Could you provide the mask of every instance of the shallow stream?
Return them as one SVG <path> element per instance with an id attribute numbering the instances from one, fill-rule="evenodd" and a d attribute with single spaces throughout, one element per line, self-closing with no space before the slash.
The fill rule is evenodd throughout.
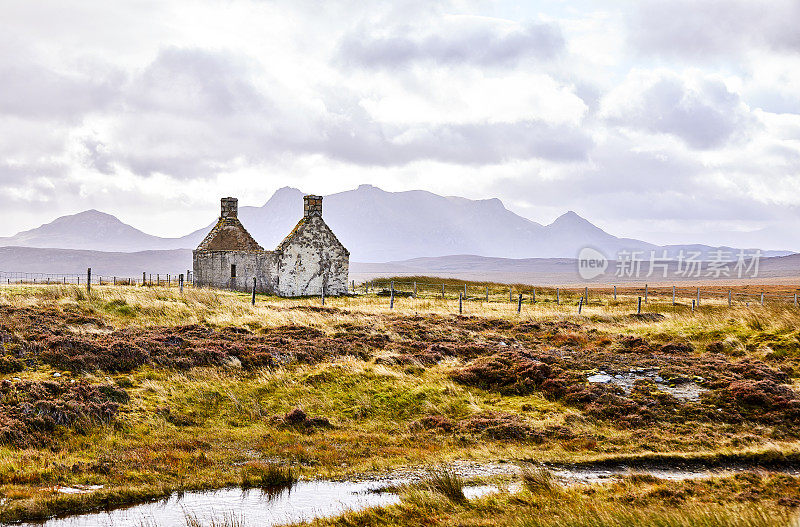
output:
<path id="1" fill-rule="evenodd" d="M 290 488 L 270 492 L 257 489 L 247 490 L 232 488 L 203 492 L 189 492 L 177 493 L 165 499 L 112 510 L 51 519 L 41 523 L 15 524 L 22 527 L 186 527 L 188 518 L 196 519 L 199 525 L 208 525 L 225 519 L 233 527 L 261 527 L 308 521 L 315 518 L 334 516 L 371 507 L 391 505 L 400 502 L 399 495 L 384 490 L 405 483 L 417 481 L 424 476 L 424 472 L 411 470 L 396 472 L 385 477 L 359 481 L 341 481 L 323 480 L 299 481 Z M 611 466 L 584 466 L 552 465 L 548 467 L 562 485 L 594 484 L 617 476 L 633 473 L 630 467 L 620 464 Z M 636 467 L 635 472 L 669 480 L 676 480 L 727 475 L 756 469 L 752 466 L 740 466 L 711 470 L 699 465 Z M 465 478 L 517 474 L 519 467 L 510 463 L 494 463 L 484 464 L 457 462 L 448 468 Z M 495 485 L 472 485 L 464 488 L 466 497 L 471 499 L 499 490 Z M 799 470 L 783 468 L 781 472 L 798 475 Z M 508 487 L 511 492 L 519 490 L 519 483 Z M 61 489 L 62 492 L 80 492 L 80 489 Z"/>

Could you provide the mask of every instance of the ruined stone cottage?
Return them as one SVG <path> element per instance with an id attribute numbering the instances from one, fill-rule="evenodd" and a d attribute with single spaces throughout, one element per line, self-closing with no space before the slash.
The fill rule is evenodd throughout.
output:
<path id="1" fill-rule="evenodd" d="M 198 286 L 223 288 L 241 291 L 250 291 L 255 277 L 257 292 L 287 296 L 320 295 L 323 291 L 327 295 L 338 295 L 347 293 L 349 265 L 349 252 L 340 242 L 322 218 L 322 196 L 309 195 L 304 197 L 304 215 L 295 227 L 274 251 L 265 251 L 248 232 L 238 218 L 238 199 L 229 197 L 221 199 L 221 215 L 217 223 L 193 253 L 194 283 Z"/>

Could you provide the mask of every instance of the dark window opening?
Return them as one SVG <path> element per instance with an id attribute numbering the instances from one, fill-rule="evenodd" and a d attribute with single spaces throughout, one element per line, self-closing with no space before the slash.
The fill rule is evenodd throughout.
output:
<path id="1" fill-rule="evenodd" d="M 231 266 L 231 278 L 236 278 L 236 266 L 237 265 L 233 264 Z"/>

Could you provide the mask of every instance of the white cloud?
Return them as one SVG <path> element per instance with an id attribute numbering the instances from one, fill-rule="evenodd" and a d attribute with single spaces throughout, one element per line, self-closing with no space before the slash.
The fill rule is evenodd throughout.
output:
<path id="1" fill-rule="evenodd" d="M 669 134 L 679 138 L 693 148 L 704 149 L 718 148 L 733 140 L 746 139 L 756 123 L 738 94 L 730 91 L 722 79 L 700 74 L 681 75 L 668 70 L 647 71 L 633 70 L 623 82 L 607 94 L 602 104 L 601 114 L 610 124 L 637 129 L 653 133 Z"/>
<path id="2" fill-rule="evenodd" d="M 533 5 L 510 2 L 404 0 L 387 3 L 229 0 L 175 0 L 126 4 L 65 0 L 5 5 L 0 26 L 0 202 L 7 213 L 2 235 L 51 220 L 54 215 L 90 208 L 103 209 L 158 234 L 178 235 L 206 223 L 219 194 L 239 194 L 243 203 L 260 204 L 276 189 L 287 184 L 325 193 L 370 183 L 394 190 L 417 188 L 476 198 L 498 196 L 518 212 L 544 222 L 572 208 L 616 233 L 644 236 L 667 226 L 679 233 L 712 232 L 712 227 L 745 230 L 798 219 L 797 176 L 800 171 L 800 64 L 797 1 L 777 0 L 767 9 L 753 2 L 727 0 L 663 2 L 586 2 L 576 9 L 554 0 Z"/>
<path id="3" fill-rule="evenodd" d="M 435 24 L 397 25 L 367 30 L 363 25 L 345 35 L 340 44 L 340 58 L 344 63 L 363 67 L 395 69 L 416 62 L 425 62 L 448 65 L 457 64 L 469 64 L 491 68 L 513 66 L 525 60 L 549 60 L 558 56 L 564 49 L 564 38 L 557 24 L 528 21 L 520 23 L 483 17 L 465 16 L 448 16 L 434 19 Z"/>
<path id="4" fill-rule="evenodd" d="M 756 2 L 748 0 L 675 0 L 668 2 L 657 0 L 639 0 L 636 4 L 629 22 L 631 44 L 640 52 L 673 57 L 689 57 L 696 60 L 707 61 L 717 60 L 721 57 L 733 56 L 747 52 L 755 46 L 781 52 L 800 52 L 800 34 L 797 30 L 797 22 L 800 18 L 800 4 L 795 0 L 772 0 L 768 3 Z"/>
<path id="5" fill-rule="evenodd" d="M 578 125 L 586 113 L 587 107 L 583 100 L 574 93 L 572 87 L 561 85 L 548 75 L 519 71 L 507 72 L 501 75 L 486 74 L 478 70 L 420 71 L 416 76 L 427 81 L 423 85 L 416 84 L 413 91 L 406 86 L 384 78 L 380 84 L 381 90 L 372 97 L 362 99 L 361 104 L 373 118 L 379 121 L 393 123 L 448 123 L 457 124 L 481 122 L 489 123 L 514 122 L 525 120 L 540 120 L 556 124 Z"/>

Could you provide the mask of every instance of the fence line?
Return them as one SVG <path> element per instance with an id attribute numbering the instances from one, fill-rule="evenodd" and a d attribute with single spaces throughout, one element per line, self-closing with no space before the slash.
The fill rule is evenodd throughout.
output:
<path id="1" fill-rule="evenodd" d="M 573 303 L 581 307 L 604 302 L 619 302 L 618 297 L 641 297 L 644 304 L 657 300 L 671 300 L 674 306 L 684 300 L 687 305 L 693 303 L 699 307 L 703 301 L 727 300 L 730 305 L 756 303 L 762 304 L 768 301 L 777 301 L 797 305 L 800 288 L 783 291 L 767 291 L 747 292 L 737 291 L 732 287 L 667 286 L 653 287 L 646 284 L 639 286 L 628 286 L 610 285 L 599 288 L 566 288 L 554 286 L 512 285 L 448 282 L 422 282 L 377 279 L 365 281 L 357 285 L 352 281 L 352 289 L 354 293 L 395 294 L 402 296 L 441 298 L 461 298 L 465 301 L 506 301 L 510 303 L 519 303 L 517 296 L 525 303 Z"/>
<path id="2" fill-rule="evenodd" d="M 365 281 L 357 285 L 353 279 L 350 285 L 352 294 L 374 294 L 390 297 L 390 308 L 394 307 L 395 298 L 404 296 L 447 299 L 459 299 L 459 312 L 463 312 L 463 303 L 468 301 L 505 302 L 516 303 L 518 313 L 524 304 L 548 303 L 577 305 L 579 313 L 584 306 L 603 304 L 604 300 L 610 305 L 621 305 L 619 297 L 632 298 L 637 304 L 637 312 L 641 312 L 641 303 L 647 304 L 656 299 L 670 299 L 673 305 L 679 305 L 678 300 L 683 300 L 694 309 L 701 306 L 703 301 L 727 301 L 728 305 L 757 303 L 763 306 L 767 301 L 792 304 L 797 307 L 800 288 L 784 291 L 764 291 L 752 292 L 734 291 L 733 287 L 666 286 L 650 287 L 647 283 L 640 287 L 610 285 L 600 288 L 566 288 L 554 286 L 510 285 L 468 282 L 424 282 L 378 279 Z M 93 285 L 120 285 L 181 287 L 194 284 L 192 270 L 175 274 L 155 274 L 143 272 L 141 277 L 104 276 L 93 274 L 90 267 L 85 274 L 69 273 L 39 273 L 0 271 L 0 285 L 34 284 L 39 285 L 57 285 L 61 284 L 84 285 L 89 288 Z"/>
<path id="3" fill-rule="evenodd" d="M 153 285 L 170 287 L 174 286 L 179 287 L 182 278 L 184 285 L 193 285 L 193 272 L 188 270 L 184 273 L 169 274 L 151 273 L 143 272 L 141 277 L 102 275 L 93 273 L 89 267 L 86 273 L 37 273 L 10 271 L 0 271 L 0 285 L 136 285 Z"/>

